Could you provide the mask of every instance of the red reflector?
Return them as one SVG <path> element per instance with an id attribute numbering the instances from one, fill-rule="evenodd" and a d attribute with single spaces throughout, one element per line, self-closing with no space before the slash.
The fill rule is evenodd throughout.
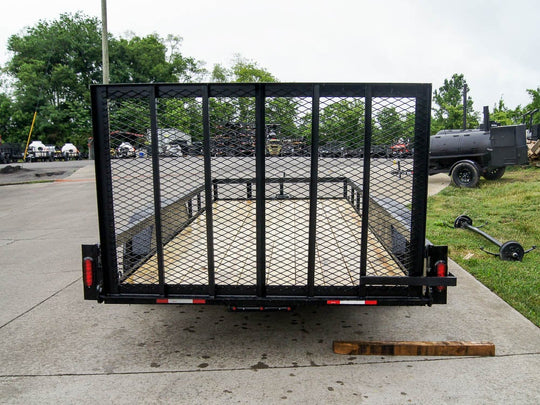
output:
<path id="1" fill-rule="evenodd" d="M 340 303 L 340 301 L 338 300 L 328 300 L 327 303 L 329 305 L 339 305 Z"/>
<path id="2" fill-rule="evenodd" d="M 168 299 L 156 299 L 156 303 L 159 304 L 166 304 L 168 303 Z"/>
<path id="3" fill-rule="evenodd" d="M 377 300 L 366 300 L 365 303 L 365 305 L 376 305 L 378 304 Z"/>
<path id="4" fill-rule="evenodd" d="M 440 261 L 435 264 L 436 269 L 436 276 L 439 277 L 445 277 L 447 273 L 447 266 L 446 262 L 442 261 Z"/>
<path id="5" fill-rule="evenodd" d="M 435 264 L 435 268 L 436 276 L 439 277 L 446 277 L 447 273 L 447 263 L 444 261 L 439 261 Z M 436 286 L 436 290 L 440 292 L 444 291 L 446 287 L 444 286 Z"/>
<path id="6" fill-rule="evenodd" d="M 93 284 L 93 259 L 88 257 L 83 259 L 83 267 L 84 283 L 85 287 L 91 287 Z"/>
<path id="7" fill-rule="evenodd" d="M 193 299 L 193 304 L 206 304 L 206 300 L 204 299 Z"/>

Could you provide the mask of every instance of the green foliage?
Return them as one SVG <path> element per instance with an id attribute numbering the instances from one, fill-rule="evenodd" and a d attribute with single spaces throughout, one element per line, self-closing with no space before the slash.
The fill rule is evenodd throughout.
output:
<path id="1" fill-rule="evenodd" d="M 10 126 L 12 125 L 11 121 L 12 111 L 12 101 L 10 97 L 4 93 L 0 93 L 0 137 L 10 132 Z"/>
<path id="2" fill-rule="evenodd" d="M 264 68 L 259 67 L 257 63 L 236 55 L 231 67 L 227 68 L 219 64 L 214 65 L 211 75 L 211 81 L 222 83 L 264 83 L 277 82 L 276 78 Z M 221 98 L 217 99 L 213 98 L 210 101 L 211 120 L 214 124 L 237 123 L 246 123 L 253 124 L 255 120 L 255 103 L 253 98 L 246 97 L 244 98 Z M 269 101 L 267 123 L 274 123 L 278 118 L 279 113 L 279 120 L 285 120 L 290 122 L 294 113 L 294 103 L 289 104 L 283 100 L 278 102 L 274 101 Z M 289 108 L 288 115 L 290 116 L 286 117 L 285 108 Z"/>
<path id="3" fill-rule="evenodd" d="M 373 129 L 373 136 L 372 145 L 391 145 L 400 139 L 407 140 L 413 140 L 414 134 L 415 115 L 411 112 L 400 112 L 394 107 L 385 107 L 380 111 L 378 112 L 375 118 L 375 125 Z"/>
<path id="4" fill-rule="evenodd" d="M 99 19 L 77 14 L 62 14 L 56 21 L 41 21 L 21 34 L 10 36 L 7 49 L 13 54 L 4 71 L 13 79 L 13 99 L 8 109 L 4 104 L 10 101 L 0 97 L 0 126 L 5 141 L 25 143 L 34 112 L 38 111 L 33 138 L 59 145 L 71 141 L 84 148 L 91 133 L 89 86 L 101 82 L 102 74 L 101 51 L 101 29 Z M 192 58 L 184 57 L 178 50 L 181 43 L 181 37 L 169 35 L 165 40 L 154 34 L 144 37 L 133 36 L 129 39 L 109 37 L 111 67 L 111 81 L 119 83 L 144 82 L 169 82 L 188 81 L 205 73 L 201 63 Z"/>
<path id="5" fill-rule="evenodd" d="M 320 114 L 320 140 L 321 144 L 333 142 L 337 142 L 342 146 L 353 147 L 360 147 L 363 140 L 364 110 L 365 110 L 363 101 L 356 99 L 345 99 L 335 102 L 324 107 Z"/>
<path id="6" fill-rule="evenodd" d="M 111 83 L 138 83 L 190 81 L 195 76 L 203 71 L 199 66 L 199 62 L 192 58 L 185 58 L 177 50 L 182 38 L 169 35 L 166 40 L 155 34 L 144 37 L 133 36 L 129 39 L 122 38 L 118 39 L 111 38 L 109 42 L 110 52 Z"/>
<path id="7" fill-rule="evenodd" d="M 214 65 L 211 75 L 211 82 L 229 83 L 231 82 L 240 83 L 269 83 L 279 81 L 267 70 L 259 66 L 256 62 L 246 59 L 239 55 L 236 55 L 233 61 L 233 64 L 229 69 L 219 64 Z"/>
<path id="8" fill-rule="evenodd" d="M 490 120 L 498 122 L 501 125 L 515 125 L 521 123 L 523 112 L 519 106 L 514 110 L 507 108 L 501 96 L 498 105 L 494 106 L 493 110 L 490 114 Z"/>
<path id="9" fill-rule="evenodd" d="M 433 96 L 433 101 L 439 108 L 433 108 L 432 133 L 435 133 L 442 129 L 461 129 L 463 126 L 463 89 L 467 84 L 463 74 L 454 74 L 451 79 L 445 79 L 444 84 L 439 89 L 434 91 Z M 478 114 L 473 109 L 473 102 L 470 96 L 467 96 L 467 128 L 473 128 L 477 127 L 479 123 L 478 118 Z"/>
<path id="10" fill-rule="evenodd" d="M 524 108 L 524 113 L 527 112 L 535 110 L 535 109 L 539 109 L 539 111 L 534 114 L 533 117 L 533 124 L 537 124 L 540 123 L 540 87 L 537 87 L 537 89 L 527 89 L 527 91 L 533 100 Z"/>

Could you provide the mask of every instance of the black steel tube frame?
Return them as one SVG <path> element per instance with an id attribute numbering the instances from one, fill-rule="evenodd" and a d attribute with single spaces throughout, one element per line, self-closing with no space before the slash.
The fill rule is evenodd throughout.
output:
<path id="1" fill-rule="evenodd" d="M 364 158 L 362 200 L 362 219 L 361 242 L 360 282 L 358 292 L 359 296 L 366 296 L 366 291 L 365 284 L 362 284 L 362 277 L 366 277 L 367 267 L 367 251 L 369 211 L 369 194 L 371 161 L 370 157 L 372 128 L 372 88 L 366 85 L 365 104 L 365 125 Z M 366 150 L 368 152 L 368 156 L 366 159 Z"/>
<path id="2" fill-rule="evenodd" d="M 155 86 L 151 86 L 149 93 L 149 103 L 151 130 L 152 164 L 153 183 L 154 205 L 154 216 L 156 231 L 156 236 L 158 275 L 160 291 L 162 295 L 166 295 L 165 286 L 164 268 L 163 247 L 161 213 L 161 197 L 160 180 L 159 161 L 158 138 L 157 108 L 156 103 L 157 96 L 156 92 L 157 90 Z"/>
<path id="3" fill-rule="evenodd" d="M 100 225 L 100 271 L 103 276 L 99 299 L 109 302 L 147 302 L 155 297 L 185 297 L 204 298 L 209 303 L 255 302 L 260 303 L 311 303 L 322 302 L 326 299 L 377 297 L 382 305 L 425 305 L 433 301 L 421 290 L 427 286 L 455 286 L 455 277 L 425 277 L 424 261 L 426 257 L 425 232 L 426 217 L 431 84 L 329 83 L 265 83 L 249 84 L 230 84 L 165 84 L 143 85 L 92 85 L 92 115 L 96 153 L 97 194 Z M 164 278 L 163 251 L 160 228 L 161 195 L 159 181 L 159 162 L 157 146 L 157 122 L 156 99 L 166 93 L 191 98 L 195 93 L 202 101 L 202 118 L 204 161 L 204 189 L 205 209 L 201 210 L 201 197 L 197 201 L 197 216 L 204 211 L 206 218 L 208 285 L 166 285 Z M 265 99 L 271 97 L 282 97 L 284 90 L 291 97 L 311 98 L 312 104 L 311 131 L 311 164 L 309 186 L 310 197 L 307 282 L 307 286 L 267 286 L 265 282 L 266 274 L 265 224 L 266 184 L 277 181 L 282 185 L 285 180 L 280 178 L 273 179 L 265 177 Z M 340 178 L 344 183 L 344 196 L 362 216 L 361 249 L 357 287 L 315 287 L 316 202 L 318 197 L 318 182 L 339 180 L 318 178 L 319 103 L 320 97 L 346 97 L 365 98 L 364 132 L 364 161 L 362 185 L 348 184 L 349 180 Z M 136 94 L 138 98 L 148 97 L 151 115 L 152 161 L 159 285 L 120 285 L 116 268 L 116 246 L 112 195 L 111 160 L 109 150 L 108 101 L 125 98 L 127 94 Z M 372 128 L 372 100 L 377 97 L 395 98 L 404 97 L 415 99 L 415 129 L 412 218 L 410 235 L 411 261 L 403 277 L 379 277 L 367 276 L 367 237 L 369 229 L 371 161 L 370 157 Z M 255 182 L 257 253 L 257 286 L 217 286 L 215 280 L 213 213 L 212 203 L 220 198 L 218 184 L 227 183 L 245 183 L 247 199 L 253 198 Z M 211 132 L 209 118 L 209 101 L 210 97 L 254 97 L 256 110 L 256 179 L 212 179 Z M 307 179 L 285 179 L 290 182 Z"/>
<path id="4" fill-rule="evenodd" d="M 208 280 L 208 296 L 212 297 L 215 296 L 215 273 L 214 250 L 213 207 L 213 201 L 217 196 L 213 197 L 217 192 L 217 186 L 212 182 L 211 163 L 211 145 L 210 134 L 209 111 L 209 95 L 207 86 L 202 86 L 201 90 L 203 105 L 203 139 L 204 161 L 205 191 L 206 218 L 207 224 L 206 230 L 207 250 Z"/>
<path id="5" fill-rule="evenodd" d="M 265 185 L 265 91 L 264 84 L 258 84 L 256 87 L 256 109 L 255 113 L 256 129 L 256 231 L 256 260 L 257 266 L 256 270 L 257 288 L 257 297 L 264 297 L 266 294 L 266 237 L 265 231 L 266 227 L 265 200 L 266 196 Z"/>
<path id="6" fill-rule="evenodd" d="M 316 237 L 317 205 L 317 189 L 318 167 L 318 159 L 314 158 L 318 156 L 319 140 L 319 122 L 320 86 L 316 85 L 313 87 L 312 104 L 312 116 L 311 129 L 312 135 L 311 156 L 310 179 L 310 196 L 309 219 L 308 252 L 308 273 L 307 277 L 308 287 L 308 296 L 312 297 L 314 295 L 315 273 Z"/>

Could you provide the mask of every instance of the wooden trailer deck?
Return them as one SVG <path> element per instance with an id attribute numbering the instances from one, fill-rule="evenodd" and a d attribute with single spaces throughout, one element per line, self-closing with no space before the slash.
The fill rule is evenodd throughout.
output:
<path id="1" fill-rule="evenodd" d="M 360 263 L 361 219 L 347 200 L 318 200 L 315 286 L 353 286 L 358 285 Z M 266 285 L 299 286 L 307 284 L 309 200 L 266 200 Z M 215 261 L 215 281 L 217 285 L 256 285 L 256 214 L 254 201 L 235 201 L 219 200 L 213 204 L 213 218 Z M 165 283 L 172 285 L 199 285 L 208 283 L 207 267 L 206 214 L 204 212 L 186 228 L 164 246 Z M 370 231 L 368 241 L 367 276 L 400 276 L 404 273 L 391 256 Z M 157 258 L 155 254 L 122 282 L 129 284 L 158 284 Z"/>

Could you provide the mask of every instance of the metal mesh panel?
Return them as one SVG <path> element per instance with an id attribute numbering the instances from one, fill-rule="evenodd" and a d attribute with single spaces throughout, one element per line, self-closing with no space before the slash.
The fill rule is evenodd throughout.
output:
<path id="1" fill-rule="evenodd" d="M 166 287 L 191 287 L 187 291 L 230 291 L 236 293 L 264 295 L 267 287 L 275 294 L 329 294 L 344 288 L 360 288 L 371 277 L 389 277 L 421 272 L 417 267 L 423 251 L 412 242 L 419 232 L 426 198 L 422 186 L 427 166 L 415 161 L 426 154 L 427 140 L 417 135 L 430 116 L 418 117 L 419 106 L 409 87 L 373 87 L 374 98 L 359 85 L 274 84 L 267 87 L 257 85 L 186 85 L 110 86 L 101 106 L 107 115 L 101 124 L 101 158 L 111 195 L 103 191 L 104 206 L 112 208 L 111 223 L 113 248 L 111 264 L 118 276 L 115 282 L 122 288 L 144 287 L 164 293 Z"/>
<path id="2" fill-rule="evenodd" d="M 256 252 L 255 205 L 253 200 L 256 196 L 255 178 L 256 174 L 255 147 L 255 99 L 252 93 L 241 89 L 232 97 L 211 97 L 209 101 L 211 162 L 212 177 L 215 182 L 213 189 L 214 205 L 213 241 L 214 245 L 215 278 L 217 285 L 255 285 Z M 223 200 L 244 200 L 239 202 L 232 201 L 228 203 Z"/>
<path id="3" fill-rule="evenodd" d="M 370 186 L 370 206 L 369 225 L 373 232 L 381 243 L 377 246 L 371 245 L 370 251 L 375 255 L 382 256 L 387 256 L 389 252 L 399 259 L 399 263 L 403 268 L 408 270 L 411 266 L 409 244 L 411 237 L 411 222 L 410 209 L 412 204 L 414 131 L 415 127 L 415 98 L 373 98 L 373 127 L 371 152 L 369 157 L 371 161 Z M 385 275 L 393 271 L 380 264 L 374 271 L 379 275 Z"/>
<path id="4" fill-rule="evenodd" d="M 118 262 L 118 272 L 127 274 L 143 260 L 156 252 L 155 222 L 153 215 L 154 193 L 154 185 L 151 168 L 151 162 L 139 156 L 148 156 L 148 148 L 146 130 L 150 125 L 150 119 L 148 98 L 141 98 L 141 93 L 136 91 L 127 91 L 122 97 L 109 101 L 108 105 L 110 130 L 107 144 L 109 155 L 116 239 L 116 255 Z"/>
<path id="5" fill-rule="evenodd" d="M 265 199 L 269 201 L 266 205 L 266 282 L 269 286 L 278 285 L 307 285 L 309 221 L 309 182 L 311 167 L 311 99 L 304 97 L 291 97 L 286 88 L 266 100 L 265 109 L 266 130 L 265 135 Z"/>
<path id="6" fill-rule="evenodd" d="M 317 247 L 315 281 L 316 285 L 358 285 L 360 277 L 361 219 L 350 204 L 354 190 L 361 191 L 363 175 L 365 102 L 362 98 L 353 98 L 327 97 L 320 100 L 319 159 L 319 177 L 337 179 L 331 183 L 321 183 L 320 197 L 328 193 L 330 197 L 341 199 L 341 204 L 324 204 L 319 201 L 317 213 Z M 355 193 L 354 207 L 360 207 L 362 203 L 360 194 Z"/>
<path id="7" fill-rule="evenodd" d="M 164 265 L 164 280 L 166 284 L 206 284 L 208 280 L 206 261 L 206 239 L 203 231 L 197 243 L 193 243 L 183 236 L 189 234 L 198 228 L 204 229 L 204 217 L 199 215 L 205 210 L 204 187 L 204 171 L 202 117 L 202 99 L 193 97 L 177 97 L 176 91 L 163 92 L 157 102 L 157 132 L 161 210 L 162 235 L 164 247 L 163 255 Z"/>

